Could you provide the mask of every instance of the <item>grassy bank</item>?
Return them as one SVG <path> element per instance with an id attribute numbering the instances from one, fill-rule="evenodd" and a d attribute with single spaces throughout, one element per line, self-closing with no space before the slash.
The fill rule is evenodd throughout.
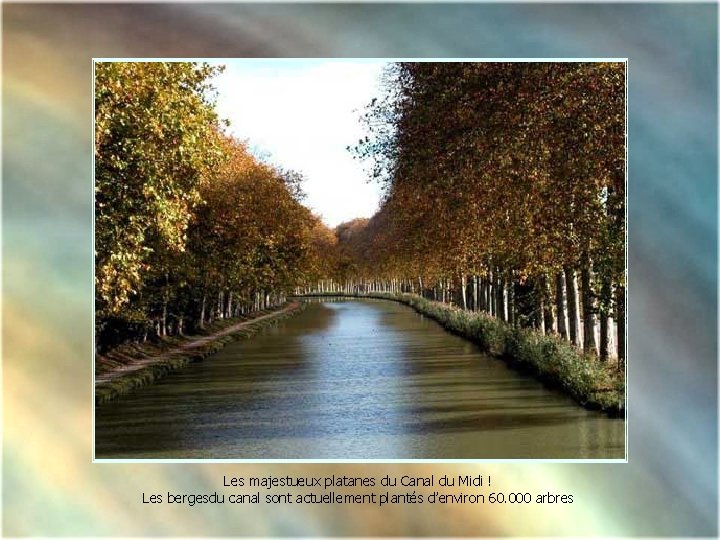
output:
<path id="1" fill-rule="evenodd" d="M 127 344 L 117 348 L 105 355 L 96 357 L 95 379 L 114 375 L 113 379 L 97 381 L 95 385 L 95 401 L 97 406 L 113 400 L 138 388 L 151 384 L 170 373 L 184 367 L 193 362 L 200 361 L 217 352 L 229 343 L 252 336 L 261 330 L 293 315 L 304 307 L 301 303 L 296 305 L 286 304 L 275 310 L 260 311 L 244 317 L 219 320 L 207 326 L 202 333 L 191 336 L 178 336 L 162 339 L 153 343 L 137 344 Z M 139 362 L 148 363 L 140 368 L 129 371 L 123 371 Z M 239 324 L 244 324 L 243 328 L 227 333 L 231 328 Z M 196 346 L 192 346 L 195 341 L 202 341 Z"/>
<path id="2" fill-rule="evenodd" d="M 425 299 L 417 295 L 407 294 L 376 293 L 355 295 L 325 293 L 306 296 L 347 296 L 393 300 L 409 306 L 418 312 L 435 320 L 447 330 L 477 344 L 483 351 L 503 359 L 516 369 L 533 374 L 549 386 L 559 389 L 573 397 L 577 402 L 588 409 L 601 410 L 613 417 L 623 417 L 625 408 L 625 383 L 624 372 L 585 354 L 567 341 L 555 335 L 545 335 L 535 330 L 515 328 L 482 312 L 471 312 Z"/>

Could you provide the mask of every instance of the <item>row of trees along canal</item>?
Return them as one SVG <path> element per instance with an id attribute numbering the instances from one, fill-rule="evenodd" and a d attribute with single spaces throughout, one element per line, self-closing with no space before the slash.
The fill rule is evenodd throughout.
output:
<path id="1" fill-rule="evenodd" d="M 619 366 L 625 361 L 625 66 L 621 63 L 401 63 L 392 65 L 385 74 L 384 95 L 371 103 L 363 116 L 368 135 L 350 150 L 368 163 L 372 175 L 384 184 L 385 196 L 380 209 L 371 219 L 357 219 L 335 229 L 339 242 L 336 283 L 322 282 L 318 290 L 411 292 L 473 310 L 483 310 L 513 325 L 555 332 L 602 359 L 617 355 Z"/>
<path id="2" fill-rule="evenodd" d="M 332 274 L 323 255 L 335 244 L 334 234 L 301 203 L 300 174 L 268 166 L 252 156 L 245 145 L 228 136 L 214 109 L 216 96 L 211 80 L 222 68 L 195 63 L 97 63 L 95 67 L 95 187 L 96 341 L 99 351 L 128 340 L 141 340 L 197 330 L 212 321 L 278 305 L 293 288 Z"/>
<path id="3" fill-rule="evenodd" d="M 330 291 L 406 291 L 473 310 L 483 310 L 514 325 L 556 332 L 606 359 L 614 321 L 617 325 L 616 351 L 624 359 L 624 237 L 625 221 L 624 64 L 606 63 L 393 63 L 385 73 L 384 94 L 371 102 L 362 118 L 368 134 L 352 151 L 369 164 L 373 178 L 383 183 L 385 196 L 378 212 L 370 219 L 358 219 L 330 230 L 302 204 L 301 175 L 265 164 L 252 156 L 245 145 L 228 136 L 214 109 L 216 96 L 211 81 L 220 68 L 194 63 L 119 63 L 96 63 L 95 116 L 96 342 L 100 350 L 121 342 L 191 332 L 214 320 L 279 305 L 289 292 Z"/>

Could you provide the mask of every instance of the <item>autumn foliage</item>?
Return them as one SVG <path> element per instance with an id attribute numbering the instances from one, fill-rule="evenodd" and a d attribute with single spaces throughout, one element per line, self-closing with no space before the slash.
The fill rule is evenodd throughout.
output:
<path id="1" fill-rule="evenodd" d="M 384 185 L 385 197 L 379 212 L 340 246 L 352 258 L 358 283 L 379 281 L 435 299 L 454 302 L 464 308 L 486 311 L 511 324 L 561 334 L 591 353 L 608 358 L 611 321 L 617 322 L 616 352 L 624 359 L 625 211 L 625 65 L 620 63 L 403 63 L 393 64 L 386 74 L 385 95 L 370 103 L 363 118 L 368 135 L 350 150 L 368 165 L 369 173 Z"/>
<path id="2" fill-rule="evenodd" d="M 372 218 L 358 218 L 330 230 L 302 204 L 302 178 L 297 172 L 278 169 L 255 158 L 244 144 L 229 137 L 214 110 L 212 79 L 220 68 L 198 63 L 96 63 L 95 113 L 96 241 L 96 330 L 100 347 L 125 340 L 193 331 L 213 319 L 233 316 L 281 303 L 287 294 L 314 291 L 413 293 L 475 311 L 483 311 L 516 329 L 531 328 L 567 339 L 592 356 L 625 358 L 625 65 L 621 63 L 545 62 L 501 63 L 395 63 L 384 74 L 384 94 L 373 100 L 362 115 L 367 135 L 350 149 L 384 188 L 381 209 Z"/>
<path id="3" fill-rule="evenodd" d="M 335 237 L 302 203 L 301 176 L 291 171 L 278 170 L 255 159 L 244 144 L 227 136 L 216 114 L 211 80 L 220 68 L 189 62 L 121 62 L 95 64 L 95 194 L 96 339 L 99 349 L 127 340 L 174 334 L 203 327 L 206 322 L 279 304 L 294 287 L 329 273 L 324 255 L 333 249 Z"/>

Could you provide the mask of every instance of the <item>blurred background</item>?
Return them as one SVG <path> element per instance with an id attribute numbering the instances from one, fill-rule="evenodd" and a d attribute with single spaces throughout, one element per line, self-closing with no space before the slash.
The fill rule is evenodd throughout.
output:
<path id="1" fill-rule="evenodd" d="M 577 5 L 573 4 L 322 5 L 162 4 L 7 4 L 3 6 L 3 268 L 3 534 L 10 536 L 370 536 L 374 535 L 523 536 L 715 536 L 717 532 L 717 6 L 712 4 Z M 629 93 L 628 464 L 485 463 L 469 464 L 92 464 L 93 206 L 92 159 L 92 58 L 111 58 L 352 57 L 375 58 L 629 58 Z M 141 492 L 205 492 L 221 488 L 223 475 L 490 474 L 497 489 L 574 494 L 573 506 L 506 506 L 324 506 L 152 507 L 140 504 Z"/>

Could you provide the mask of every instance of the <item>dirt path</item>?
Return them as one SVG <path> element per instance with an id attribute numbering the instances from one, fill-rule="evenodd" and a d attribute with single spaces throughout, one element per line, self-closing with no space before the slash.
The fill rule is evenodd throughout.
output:
<path id="1" fill-rule="evenodd" d="M 300 306 L 300 302 L 291 302 L 288 306 L 280 310 L 236 324 L 213 334 L 201 337 L 192 341 L 187 342 L 165 353 L 158 355 L 140 359 L 136 359 L 128 363 L 101 374 L 96 374 L 95 381 L 95 385 L 111 381 L 128 374 L 148 366 L 175 356 L 181 355 L 189 350 L 203 346 L 219 338 L 236 332 L 259 321 L 275 317 L 279 315 L 296 309 Z"/>

